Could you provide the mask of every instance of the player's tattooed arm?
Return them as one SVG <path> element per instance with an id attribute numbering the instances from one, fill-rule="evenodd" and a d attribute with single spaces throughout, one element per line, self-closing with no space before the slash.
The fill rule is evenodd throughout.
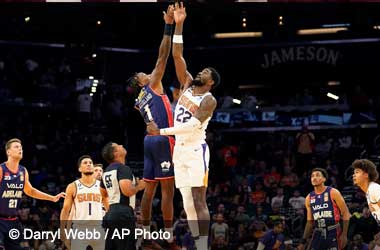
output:
<path id="1" fill-rule="evenodd" d="M 194 117 L 196 118 L 202 123 L 210 117 L 212 117 L 214 111 L 217 105 L 217 102 L 215 98 L 211 95 L 207 96 L 202 100 L 202 101 L 197 111 L 195 112 Z"/>

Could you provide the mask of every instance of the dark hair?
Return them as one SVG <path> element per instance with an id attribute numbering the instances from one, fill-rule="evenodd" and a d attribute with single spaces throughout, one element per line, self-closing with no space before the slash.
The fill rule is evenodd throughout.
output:
<path id="1" fill-rule="evenodd" d="M 279 226 L 279 225 L 283 226 L 283 222 L 281 220 L 277 220 L 273 222 L 273 227 Z"/>
<path id="2" fill-rule="evenodd" d="M 88 158 L 92 160 L 91 156 L 87 155 L 83 155 L 80 157 L 79 158 L 77 162 L 77 167 L 79 168 L 80 167 L 81 163 L 84 159 Z"/>
<path id="3" fill-rule="evenodd" d="M 17 142 L 21 144 L 21 140 L 17 138 L 13 138 L 9 140 L 8 140 L 5 145 L 5 150 L 8 150 L 11 146 L 12 143 Z"/>
<path id="4" fill-rule="evenodd" d="M 137 78 L 137 73 L 134 73 L 129 79 L 128 77 L 127 83 L 130 87 L 134 88 L 139 87 L 139 82 Z"/>
<path id="5" fill-rule="evenodd" d="M 99 164 L 94 164 L 94 167 L 101 167 L 99 168 L 103 169 L 103 164 L 97 163 Z"/>
<path id="6" fill-rule="evenodd" d="M 369 182 L 370 181 L 375 181 L 378 179 L 379 175 L 376 165 L 371 161 L 367 159 L 357 159 L 359 160 L 355 160 L 352 164 L 352 167 L 355 169 L 360 169 L 366 173 L 368 173 Z"/>
<path id="7" fill-rule="evenodd" d="M 114 158 L 114 149 L 113 142 L 110 142 L 108 143 L 103 147 L 102 152 L 102 156 L 105 161 L 109 163 L 113 162 Z"/>
<path id="8" fill-rule="evenodd" d="M 215 89 L 220 83 L 221 78 L 219 73 L 212 67 L 207 67 L 211 72 L 212 80 L 213 78 L 214 84 L 212 85 L 212 89 Z"/>
<path id="9" fill-rule="evenodd" d="M 328 174 L 326 170 L 322 168 L 315 168 L 313 169 L 312 169 L 311 173 L 316 172 L 321 172 L 323 176 L 327 181 L 328 177 Z"/>

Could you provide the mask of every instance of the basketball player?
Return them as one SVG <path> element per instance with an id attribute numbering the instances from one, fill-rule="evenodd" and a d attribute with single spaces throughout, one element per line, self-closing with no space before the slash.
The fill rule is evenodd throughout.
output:
<path id="1" fill-rule="evenodd" d="M 173 208 L 174 186 L 174 173 L 172 161 L 172 153 L 174 145 L 174 138 L 171 136 L 154 136 L 149 134 L 144 137 L 144 167 L 143 178 L 146 184 L 141 203 L 141 207 L 143 227 L 146 231 L 150 231 L 150 226 L 152 203 L 159 182 L 160 183 L 162 196 L 161 207 L 164 221 L 165 231 L 170 233 L 171 237 L 168 241 L 170 248 L 176 249 L 173 239 Z M 163 38 L 159 49 L 159 53 L 155 68 L 151 74 L 139 73 L 135 74 L 129 81 L 131 85 L 142 87 L 136 103 L 136 107 L 140 112 L 145 121 L 148 122 L 154 118 L 160 128 L 173 126 L 173 116 L 170 102 L 165 92 L 161 81 L 164 74 L 171 45 L 171 38 L 174 20 L 173 16 L 174 6 L 170 5 L 164 14 L 165 28 Z M 161 249 L 153 241 L 145 239 L 142 244 L 145 248 Z"/>
<path id="2" fill-rule="evenodd" d="M 108 206 L 107 192 L 106 194 L 105 190 L 100 189 L 100 181 L 94 178 L 94 166 L 91 157 L 87 155 L 84 155 L 79 158 L 77 163 L 78 169 L 81 174 L 81 178 L 69 184 L 66 190 L 66 196 L 60 217 L 61 225 L 61 241 L 62 239 L 68 249 L 86 249 L 89 245 L 95 250 L 103 250 L 105 246 L 104 240 L 86 239 L 82 240 L 76 239 L 66 239 L 66 234 L 64 230 L 68 230 L 71 226 L 71 221 L 72 219 L 73 228 L 81 231 L 90 230 L 95 230 L 104 234 L 101 224 L 103 219 L 103 205 L 107 210 Z M 70 218 L 70 213 L 73 216 Z"/>
<path id="3" fill-rule="evenodd" d="M 135 207 L 135 197 L 136 193 L 145 188 L 145 181 L 136 180 L 130 168 L 125 165 L 127 152 L 123 146 L 109 141 L 102 149 L 102 156 L 109 164 L 102 177 L 101 188 L 102 190 L 107 192 L 109 199 L 109 209 L 104 217 L 104 225 L 109 231 L 105 249 L 108 250 L 131 250 L 136 248 L 136 243 L 134 231 L 136 226 L 135 221 L 134 209 Z M 123 229 L 130 229 L 130 234 L 124 238 L 112 237 L 116 229 L 120 234 Z"/>
<path id="4" fill-rule="evenodd" d="M 183 47 L 182 34 L 183 24 L 186 17 L 186 12 L 182 2 L 180 6 L 177 2 L 175 6 L 174 16 L 176 24 L 173 40 L 173 54 L 176 70 L 177 77 L 181 85 L 182 93 L 175 108 L 174 123 L 174 127 L 159 129 L 155 121 L 148 123 L 148 133 L 155 135 L 176 135 L 176 143 L 173 156 L 176 188 L 179 188 L 182 195 L 184 207 L 189 222 L 189 226 L 195 241 L 196 246 L 198 250 L 203 250 L 208 249 L 208 235 L 210 216 L 206 201 L 206 193 L 208 177 L 209 153 L 208 147 L 205 141 L 206 136 L 205 131 L 212 116 L 217 103 L 210 91 L 216 87 L 220 81 L 220 77 L 216 70 L 210 67 L 206 68 L 197 74 L 195 80 L 187 70 L 186 62 L 183 57 Z"/>
<path id="5" fill-rule="evenodd" d="M 300 245 L 298 247 L 299 250 L 303 250 L 305 248 L 305 244 L 311 233 L 313 228 L 313 221 L 315 226 L 310 248 L 312 250 L 318 250 L 322 249 L 329 250 L 339 250 L 344 248 L 347 243 L 348 222 L 350 218 L 350 213 L 342 196 L 337 189 L 324 185 L 324 184 L 328 177 L 327 170 L 320 168 L 316 168 L 312 170 L 311 177 L 311 183 L 315 189 L 306 197 L 305 204 L 307 211 L 307 223 L 304 232 L 303 238 Z M 341 231 L 339 222 L 342 217 L 343 221 L 343 232 Z"/>
<path id="6" fill-rule="evenodd" d="M 380 225 L 380 185 L 376 182 L 379 176 L 376 166 L 372 161 L 365 159 L 359 159 L 361 160 L 356 160 L 351 164 L 354 169 L 353 180 L 354 185 L 358 186 L 362 191 L 366 193 L 367 202 L 372 215 Z"/>
<path id="7" fill-rule="evenodd" d="M 23 193 L 33 198 L 43 200 L 48 200 L 56 203 L 61 198 L 65 198 L 65 193 L 60 193 L 55 196 L 52 196 L 40 191 L 33 187 L 29 181 L 29 175 L 25 167 L 20 164 L 20 162 L 23 156 L 23 152 L 21 140 L 14 138 L 8 141 L 5 146 L 7 157 L 7 161 L 0 165 L 0 226 L 0 250 L 12 250 L 25 249 L 29 249 L 28 242 L 23 238 L 22 227 L 17 217 L 18 215 L 18 209 Z M 11 239 L 8 234 L 11 229 L 16 229 L 21 233 L 19 239 Z"/>
<path id="8" fill-rule="evenodd" d="M 101 181 L 103 172 L 103 165 L 101 164 L 95 164 L 94 167 L 94 175 L 95 179 L 99 180 L 100 181 Z"/>

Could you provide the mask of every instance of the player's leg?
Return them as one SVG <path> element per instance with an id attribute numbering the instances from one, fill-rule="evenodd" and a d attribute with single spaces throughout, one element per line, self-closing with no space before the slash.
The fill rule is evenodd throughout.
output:
<path id="1" fill-rule="evenodd" d="M 199 239 L 199 228 L 197 220 L 198 220 L 194 204 L 194 200 L 192 194 L 191 188 L 192 184 L 192 174 L 193 170 L 189 164 L 194 158 L 193 151 L 193 147 L 187 147 L 176 144 L 173 154 L 173 158 L 175 178 L 175 185 L 180 191 L 182 197 L 184 210 L 185 210 L 188 223 L 192 235 L 195 239 Z"/>
<path id="2" fill-rule="evenodd" d="M 209 230 L 210 216 L 209 211 L 206 200 L 206 195 L 207 187 L 192 187 L 192 193 L 195 207 L 198 219 L 199 230 L 200 236 L 200 243 L 202 247 L 202 249 L 207 249 L 208 241 Z"/>
<path id="3" fill-rule="evenodd" d="M 164 221 L 165 231 L 170 233 L 173 237 L 173 215 L 174 183 L 174 169 L 172 161 L 172 155 L 174 143 L 174 139 L 172 137 L 162 136 L 157 136 L 155 144 L 156 145 L 156 149 L 154 153 L 155 167 L 155 179 L 160 181 L 161 187 L 161 209 Z M 172 238 L 168 241 L 172 242 Z"/>
<path id="4" fill-rule="evenodd" d="M 143 178 L 146 183 L 146 187 L 145 187 L 141 203 L 141 213 L 143 226 L 145 230 L 150 231 L 150 222 L 151 218 L 152 202 L 157 189 L 158 181 L 155 180 L 155 164 L 154 157 L 153 152 L 154 154 L 154 148 L 155 138 L 150 136 L 146 136 L 144 140 L 144 167 Z"/>
<path id="5" fill-rule="evenodd" d="M 199 239 L 195 240 L 196 245 L 198 249 L 208 249 L 208 236 L 209 230 L 210 216 L 206 200 L 206 196 L 208 181 L 209 150 L 207 144 L 203 144 L 195 147 L 192 147 L 189 153 L 192 157 L 188 163 L 191 168 L 190 174 L 191 186 L 191 197 L 193 198 L 193 202 L 196 214 L 198 227 L 199 231 Z"/>
<path id="6" fill-rule="evenodd" d="M 160 180 L 162 197 L 161 204 L 161 208 L 163 216 L 164 221 L 165 231 L 167 231 L 171 233 L 172 236 L 173 234 L 173 217 L 174 211 L 173 213 L 174 207 L 173 209 L 174 189 L 174 178 L 170 178 L 172 179 Z"/>

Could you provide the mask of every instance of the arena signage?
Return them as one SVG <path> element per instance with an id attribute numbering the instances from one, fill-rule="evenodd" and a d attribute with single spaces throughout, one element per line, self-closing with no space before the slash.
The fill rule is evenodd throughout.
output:
<path id="1" fill-rule="evenodd" d="M 292 47 L 277 49 L 263 55 L 263 62 L 260 66 L 265 69 L 279 64 L 283 64 L 289 62 L 299 61 L 304 62 L 313 62 L 324 63 L 329 65 L 336 66 L 338 60 L 341 52 L 323 47 L 309 46 L 296 46 Z"/>

